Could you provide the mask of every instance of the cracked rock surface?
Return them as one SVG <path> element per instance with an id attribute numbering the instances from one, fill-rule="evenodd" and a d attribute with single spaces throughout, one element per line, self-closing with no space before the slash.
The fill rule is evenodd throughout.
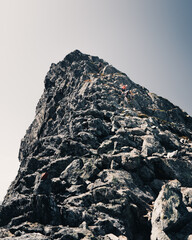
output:
<path id="1" fill-rule="evenodd" d="M 90 56 L 76 50 L 65 57 L 63 61 L 51 65 L 50 69 L 45 78 L 45 88 L 36 108 L 36 116 L 21 142 L 19 154 L 20 168 L 16 177 L 9 188 L 0 209 L 0 239 L 24 239 L 93 240 L 163 240 L 192 239 L 192 118 L 185 112 L 165 99 L 150 92 L 145 88 L 131 81 L 126 75 L 98 57 Z"/>

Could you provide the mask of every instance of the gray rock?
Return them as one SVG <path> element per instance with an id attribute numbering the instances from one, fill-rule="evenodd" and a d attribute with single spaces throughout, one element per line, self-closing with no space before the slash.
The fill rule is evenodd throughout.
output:
<path id="1" fill-rule="evenodd" d="M 155 178 L 155 174 L 153 170 L 148 167 L 144 165 L 145 166 L 143 166 L 140 168 L 139 168 L 138 172 L 141 179 L 145 182 L 150 182 Z"/>
<path id="2" fill-rule="evenodd" d="M 167 154 L 167 158 L 174 158 L 178 156 L 178 150 L 174 150 L 176 151 L 170 152 Z"/>
<path id="3" fill-rule="evenodd" d="M 139 167 L 140 165 L 141 158 L 140 153 L 137 149 L 133 149 L 131 152 L 127 153 L 122 153 L 121 156 L 121 163 L 123 167 L 124 168 L 129 171 L 129 170 L 133 170 Z"/>
<path id="4" fill-rule="evenodd" d="M 119 71 L 111 65 L 107 65 L 103 70 L 103 74 L 110 74 L 119 73 Z"/>
<path id="5" fill-rule="evenodd" d="M 180 191 L 180 183 L 176 180 L 172 181 L 171 181 L 162 187 L 162 189 L 154 204 L 154 208 L 152 214 L 152 232 L 151 239 L 157 240 L 162 239 L 170 239 L 168 235 L 172 232 L 175 233 L 176 229 L 178 232 L 178 229 L 184 227 L 187 222 L 189 219 L 189 214 L 186 207 L 183 202 L 182 199 L 182 195 Z"/>
<path id="6" fill-rule="evenodd" d="M 61 180 L 66 180 L 68 183 L 73 184 L 77 184 L 80 179 L 80 177 L 78 173 L 82 169 L 83 165 L 83 161 L 81 159 L 77 159 L 75 160 L 71 163 L 68 166 L 61 174 L 60 177 Z"/>
<path id="7" fill-rule="evenodd" d="M 109 234 L 105 235 L 103 239 L 106 240 L 128 240 L 127 237 L 122 235 L 118 236 L 118 237 L 113 234 Z"/>
<path id="8" fill-rule="evenodd" d="M 192 207 L 192 188 L 189 188 L 183 187 L 182 186 L 181 191 L 183 198 L 183 202 L 184 202 L 186 206 Z"/>
<path id="9" fill-rule="evenodd" d="M 143 157 L 150 156 L 154 153 L 163 153 L 164 151 L 164 150 L 159 141 L 152 135 L 145 135 L 147 136 L 143 137 L 144 141 L 143 139 L 142 151 L 142 155 L 145 156 Z"/>
<path id="10" fill-rule="evenodd" d="M 160 139 L 161 145 L 163 145 L 167 150 L 172 151 L 170 150 L 175 150 L 180 149 L 180 141 L 178 137 L 178 136 L 175 135 L 169 131 L 165 130 L 167 131 L 161 132 L 159 133 L 158 136 Z"/>
<path id="11" fill-rule="evenodd" d="M 6 237 L 2 239 L 7 240 L 14 240 L 12 239 L 19 240 L 30 240 L 28 239 L 33 240 L 48 240 L 48 239 L 47 237 L 42 235 L 43 234 L 37 233 L 28 233 L 30 234 L 25 234 L 21 236 L 16 237 L 12 238 L 14 237 Z"/>
<path id="12" fill-rule="evenodd" d="M 55 240 L 56 239 L 67 240 L 71 239 L 72 240 L 87 239 L 94 240 L 93 234 L 89 230 L 81 228 L 74 228 L 64 227 L 54 235 Z"/>
<path id="13" fill-rule="evenodd" d="M 107 234 L 106 236 L 105 234 L 104 240 L 119 240 L 119 238 L 113 234 Z"/>
<path id="14" fill-rule="evenodd" d="M 162 187 L 162 186 L 167 182 L 162 180 L 156 179 L 154 179 L 150 184 L 151 189 L 157 194 L 159 193 Z"/>
<path id="15" fill-rule="evenodd" d="M 106 153 L 110 151 L 113 151 L 114 149 L 114 145 L 113 141 L 109 140 L 105 140 L 99 147 L 98 150 L 98 154 L 101 154 Z"/>

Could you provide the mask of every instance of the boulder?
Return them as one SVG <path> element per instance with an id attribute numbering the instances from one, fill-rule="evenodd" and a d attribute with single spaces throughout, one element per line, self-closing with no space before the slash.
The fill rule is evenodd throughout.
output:
<path id="1" fill-rule="evenodd" d="M 152 135 L 147 135 L 143 137 L 142 154 L 145 157 L 150 156 L 154 153 L 164 153 L 164 149 L 161 145 L 159 141 Z"/>
<path id="2" fill-rule="evenodd" d="M 151 219 L 152 229 L 151 240 L 169 239 L 173 239 L 168 236 L 174 233 L 176 239 L 177 232 L 184 227 L 187 222 L 189 221 L 190 217 L 189 213 L 182 199 L 182 195 L 180 189 L 181 184 L 176 180 L 173 180 L 163 186 L 156 200 L 155 199 L 154 208 L 152 214 L 152 221 Z"/>
<path id="3" fill-rule="evenodd" d="M 140 153 L 137 149 L 133 149 L 131 152 L 127 153 L 121 153 L 121 164 L 124 169 L 130 171 L 128 170 L 133 170 L 138 168 L 140 166 L 141 158 Z"/>

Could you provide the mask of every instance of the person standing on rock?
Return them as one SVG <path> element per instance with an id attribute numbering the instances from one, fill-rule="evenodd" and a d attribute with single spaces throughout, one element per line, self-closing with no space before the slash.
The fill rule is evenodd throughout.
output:
<path id="1" fill-rule="evenodd" d="M 127 85 L 120 84 L 122 85 L 120 85 L 122 93 L 124 97 L 124 106 L 125 108 L 125 103 L 129 104 L 128 103 L 128 96 L 129 90 L 127 90 Z"/>

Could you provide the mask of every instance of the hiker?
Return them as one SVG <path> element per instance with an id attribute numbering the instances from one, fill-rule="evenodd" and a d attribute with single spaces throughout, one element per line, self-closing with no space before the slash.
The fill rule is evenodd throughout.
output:
<path id="1" fill-rule="evenodd" d="M 125 92 L 127 88 L 127 85 L 121 85 L 123 84 L 120 85 L 122 92 Z"/>
<path id="2" fill-rule="evenodd" d="M 124 99 L 124 104 L 129 102 L 128 101 L 127 95 L 129 90 L 127 90 L 127 85 L 120 84 L 122 95 L 123 93 Z"/>
<path id="3" fill-rule="evenodd" d="M 129 90 L 127 90 L 127 85 L 120 84 L 122 94 L 125 96 L 126 96 Z"/>

